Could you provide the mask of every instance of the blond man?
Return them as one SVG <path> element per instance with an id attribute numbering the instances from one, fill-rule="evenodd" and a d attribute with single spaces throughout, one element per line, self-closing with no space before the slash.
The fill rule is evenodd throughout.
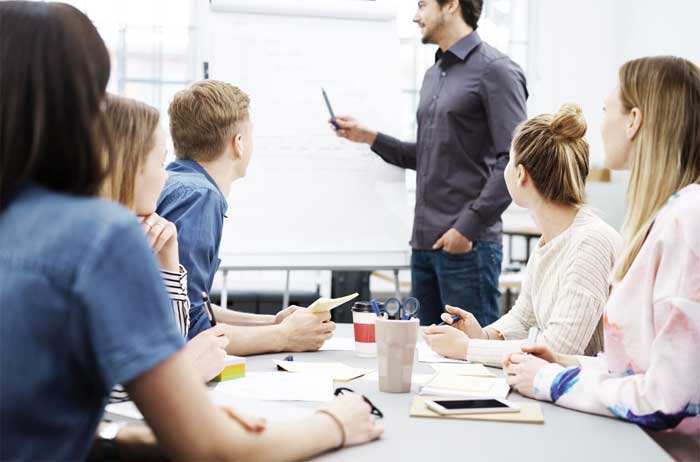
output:
<path id="1" fill-rule="evenodd" d="M 208 80 L 195 83 L 175 95 L 169 107 L 170 129 L 177 159 L 167 167 L 169 177 L 158 201 L 157 213 L 177 226 L 180 261 L 187 271 L 189 283 L 188 294 L 191 302 L 189 338 L 211 327 L 211 322 L 203 302 L 202 292 L 209 293 L 220 262 L 218 255 L 224 220 L 228 206 L 227 199 L 232 183 L 245 175 L 253 151 L 252 128 L 249 111 L 250 98 L 237 87 L 223 82 Z M 332 333 L 335 327 L 328 314 L 320 315 L 311 314 L 292 306 L 284 309 L 274 316 L 243 313 L 212 305 L 215 316 L 229 340 L 227 352 L 238 356 L 280 351 L 300 351 L 317 350 Z"/>

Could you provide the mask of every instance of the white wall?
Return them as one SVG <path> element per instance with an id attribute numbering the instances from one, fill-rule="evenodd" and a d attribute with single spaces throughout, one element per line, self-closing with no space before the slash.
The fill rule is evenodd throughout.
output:
<path id="1" fill-rule="evenodd" d="M 613 30 L 616 64 L 620 64 L 630 59 L 645 56 L 663 54 L 672 54 L 700 63 L 700 33 L 698 29 L 698 18 L 700 18 L 700 0 L 614 0 L 613 16 L 615 20 Z"/>
<path id="2" fill-rule="evenodd" d="M 602 166 L 603 160 L 602 141 L 600 135 L 603 99 L 617 85 L 617 70 L 625 61 L 638 57 L 662 54 L 674 54 L 700 63 L 700 34 L 697 27 L 697 20 L 700 16 L 700 0 L 532 0 L 530 41 L 531 45 L 529 85 L 531 92 L 529 115 L 555 111 L 561 104 L 571 101 L 581 104 L 589 125 L 587 137 L 591 148 L 591 165 Z M 613 226 L 620 227 L 624 214 L 624 185 L 626 178 L 625 173 L 615 173 L 612 185 L 589 184 L 589 200 Z"/>

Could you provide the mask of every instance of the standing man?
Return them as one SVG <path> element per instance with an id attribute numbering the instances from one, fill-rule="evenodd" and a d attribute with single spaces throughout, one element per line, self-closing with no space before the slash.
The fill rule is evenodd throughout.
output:
<path id="1" fill-rule="evenodd" d="M 418 129 L 416 143 L 408 143 L 366 128 L 350 116 L 336 117 L 337 135 L 352 141 L 370 144 L 372 150 L 390 164 L 417 170 L 417 185 L 415 215 L 411 245 L 413 250 L 411 262 L 413 294 L 421 303 L 421 321 L 424 325 L 439 322 L 445 304 L 463 307 L 472 313 L 482 325 L 488 325 L 498 318 L 499 278 L 502 260 L 502 228 L 501 215 L 511 201 L 504 182 L 503 172 L 508 161 L 512 135 L 516 126 L 526 118 L 526 81 L 522 69 L 507 56 L 481 40 L 476 31 L 484 0 L 420 0 L 414 20 L 421 29 L 423 43 L 437 44 L 436 63 L 425 73 L 417 115 Z"/>

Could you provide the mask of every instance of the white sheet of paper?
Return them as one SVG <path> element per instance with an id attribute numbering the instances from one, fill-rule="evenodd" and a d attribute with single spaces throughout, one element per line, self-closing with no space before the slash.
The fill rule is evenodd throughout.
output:
<path id="1" fill-rule="evenodd" d="M 210 396 L 215 404 L 229 406 L 236 410 L 252 415 L 262 416 L 271 421 L 282 421 L 302 417 L 314 412 L 314 408 L 305 407 L 289 403 L 256 400 L 234 399 L 224 393 L 218 393 L 215 388 L 210 391 Z M 108 404 L 105 411 L 112 414 L 137 420 L 143 420 L 143 416 L 132 401 L 110 404 Z"/>
<path id="2" fill-rule="evenodd" d="M 353 337 L 332 337 L 324 342 L 322 346 L 319 351 L 355 351 L 355 342 Z"/>
<path id="3" fill-rule="evenodd" d="M 333 399 L 333 378 L 328 376 L 299 373 L 273 372 L 248 373 L 244 378 L 219 383 L 216 389 L 217 394 L 221 393 L 223 398 L 268 400 L 269 401 L 306 401 L 319 402 Z"/>
<path id="4" fill-rule="evenodd" d="M 456 375 L 482 377 L 496 377 L 496 375 L 487 369 L 483 364 L 473 363 L 455 364 L 457 363 L 433 363 L 429 365 L 434 369 L 436 373 L 444 373 Z"/>
<path id="5" fill-rule="evenodd" d="M 291 373 L 304 373 L 314 375 L 330 376 L 334 381 L 349 381 L 370 373 L 372 369 L 355 368 L 339 362 L 329 363 L 319 363 L 295 361 L 288 361 L 272 360 L 276 365 Z"/>
<path id="6" fill-rule="evenodd" d="M 414 373 L 412 376 L 412 384 L 423 385 L 432 379 L 434 374 L 426 374 Z M 378 377 L 378 371 L 374 371 L 361 377 L 357 380 L 363 381 L 367 381 L 378 382 L 379 377 Z"/>
<path id="7" fill-rule="evenodd" d="M 466 361 L 447 358 L 435 352 L 424 342 L 420 342 L 417 344 L 418 354 L 418 361 L 428 363 L 467 363 Z"/>
<path id="8" fill-rule="evenodd" d="M 105 407 L 105 412 L 128 418 L 142 420 L 143 416 L 142 415 L 136 406 L 132 401 L 127 401 L 125 402 L 109 404 Z"/>
<path id="9" fill-rule="evenodd" d="M 360 295 L 358 293 L 354 293 L 347 296 L 333 299 L 320 297 L 306 309 L 313 313 L 320 313 L 329 311 L 336 307 L 341 305 L 354 299 Z"/>

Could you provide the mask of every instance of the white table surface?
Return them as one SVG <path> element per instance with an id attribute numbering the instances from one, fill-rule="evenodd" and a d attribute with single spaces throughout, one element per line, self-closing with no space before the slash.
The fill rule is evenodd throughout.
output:
<path id="1" fill-rule="evenodd" d="M 414 383 L 411 393 L 397 394 L 379 392 L 377 382 L 355 380 L 350 382 L 335 382 L 336 386 L 350 388 L 367 396 L 384 414 L 385 433 L 382 439 L 372 443 L 322 455 L 314 459 L 326 461 L 414 461 L 418 462 L 469 461 L 567 461 L 665 461 L 671 458 L 637 425 L 610 418 L 587 414 L 559 407 L 549 403 L 541 402 L 545 424 L 533 424 L 412 418 L 409 414 L 412 397 L 421 388 Z M 315 362 L 339 361 L 355 367 L 376 368 L 376 358 L 361 358 L 349 351 L 323 351 L 311 353 L 294 353 L 294 359 Z M 271 359 L 283 359 L 287 354 L 273 354 L 247 357 L 248 371 L 271 371 L 275 369 Z M 348 324 L 337 324 L 336 336 L 352 336 L 352 326 Z M 433 369 L 427 363 L 414 363 L 414 373 L 432 373 Z M 512 391 L 508 399 L 516 402 L 529 400 Z M 314 403 L 294 404 L 313 407 Z M 501 369 L 490 369 L 501 376 Z"/>

